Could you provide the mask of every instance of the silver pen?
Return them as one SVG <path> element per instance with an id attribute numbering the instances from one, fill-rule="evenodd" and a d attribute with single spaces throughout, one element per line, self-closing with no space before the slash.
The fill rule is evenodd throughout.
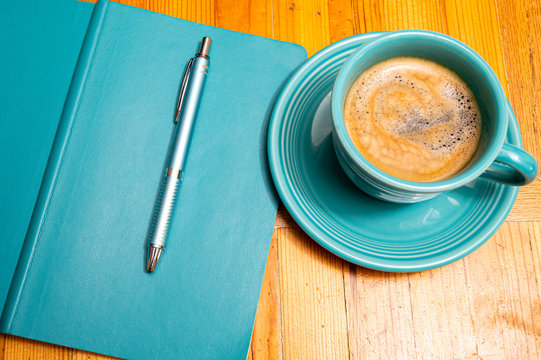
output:
<path id="1" fill-rule="evenodd" d="M 203 88 L 207 73 L 209 62 L 209 51 L 211 39 L 204 36 L 199 53 L 189 60 L 183 79 L 174 120 L 176 125 L 173 141 L 168 154 L 167 168 L 161 184 L 158 201 L 155 208 L 148 240 L 148 255 L 147 272 L 153 272 L 164 249 L 173 215 L 182 172 L 186 159 L 192 131 Z"/>

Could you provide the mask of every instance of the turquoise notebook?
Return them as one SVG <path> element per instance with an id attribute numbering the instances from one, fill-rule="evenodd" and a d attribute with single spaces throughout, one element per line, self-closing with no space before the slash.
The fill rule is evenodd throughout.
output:
<path id="1" fill-rule="evenodd" d="M 65 2 L 65 10 L 50 23 L 42 18 L 51 12 L 45 6 L 37 24 L 26 17 L 27 33 L 12 31 L 13 43 L 40 44 L 39 36 L 57 36 L 54 42 L 67 53 L 48 53 L 46 45 L 34 54 L 41 60 L 27 64 L 27 76 L 39 80 L 33 83 L 20 74 L 8 80 L 11 89 L 2 94 L 2 130 L 2 152 L 11 167 L 2 169 L 2 215 L 8 215 L 1 234 L 2 257 L 11 267 L 1 274 L 0 300 L 4 302 L 0 330 L 11 334 L 130 359 L 233 359 L 246 358 L 278 202 L 268 172 L 266 157 L 266 127 L 276 94 L 291 72 L 307 57 L 300 46 L 197 24 L 102 0 L 96 5 L 89 20 L 91 5 Z M 194 55 L 203 36 L 212 37 L 211 62 L 190 148 L 168 245 L 155 273 L 145 273 L 145 243 L 173 129 L 173 117 L 182 74 L 188 59 Z M 1 27 L 14 26 L 14 16 L 28 16 L 8 2 Z M 1 64 L 2 77 L 25 70 L 16 60 Z M 45 114 L 34 108 L 38 104 L 49 106 Z M 13 57 L 30 55 L 24 50 Z"/>
<path id="2" fill-rule="evenodd" d="M 57 0 L 54 6 L 44 1 L 16 1 L 0 0 L 0 42 L 2 49 L 0 60 L 0 159 L 1 168 L 0 185 L 0 217 L 2 221 L 0 228 L 0 310 L 3 308 L 36 200 L 70 83 L 94 4 L 65 0 Z"/>

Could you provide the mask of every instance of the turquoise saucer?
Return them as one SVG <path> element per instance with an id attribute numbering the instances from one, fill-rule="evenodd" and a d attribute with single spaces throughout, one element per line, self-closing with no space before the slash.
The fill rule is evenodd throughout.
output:
<path id="1" fill-rule="evenodd" d="M 270 122 L 268 141 L 268 152 L 271 171 L 276 188 L 285 206 L 296 221 L 308 235 L 329 251 L 353 263 L 373 269 L 398 272 L 420 271 L 441 266 L 462 258 L 483 244 L 498 228 L 509 213 L 519 189 L 480 179 L 456 190 L 442 194 L 433 199 L 415 204 L 395 204 L 383 202 L 370 197 L 355 187 L 346 177 L 339 165 L 332 146 L 331 129 L 330 94 L 334 80 L 342 64 L 355 48 L 382 33 L 369 33 L 348 38 L 333 44 L 317 53 L 292 75 L 277 100 Z M 521 146 L 521 138 L 516 119 L 511 109 L 507 138 L 508 143 Z"/>

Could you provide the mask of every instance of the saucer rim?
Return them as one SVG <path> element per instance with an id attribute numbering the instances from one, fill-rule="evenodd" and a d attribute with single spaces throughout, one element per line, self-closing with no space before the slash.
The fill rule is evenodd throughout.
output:
<path id="1" fill-rule="evenodd" d="M 387 32 L 371 32 L 352 36 L 325 47 L 310 58 L 292 74 L 280 92 L 272 112 L 269 126 L 267 142 L 269 166 L 275 187 L 284 205 L 298 225 L 316 242 L 332 253 L 352 263 L 376 270 L 395 272 L 410 272 L 426 270 L 442 266 L 461 259 L 475 250 L 489 239 L 497 230 L 506 218 L 514 203 L 519 189 L 515 187 L 509 187 L 507 196 L 499 204 L 490 215 L 492 220 L 484 223 L 483 231 L 472 238 L 459 253 L 451 253 L 443 259 L 435 261 L 424 261 L 416 260 L 414 265 L 407 265 L 408 260 L 404 260 L 404 264 L 392 264 L 380 263 L 364 259 L 362 255 L 353 251 L 341 249 L 333 236 L 322 233 L 317 223 L 308 219 L 306 212 L 302 210 L 302 205 L 298 203 L 292 193 L 289 182 L 285 178 L 285 173 L 279 171 L 280 167 L 285 168 L 280 156 L 279 132 L 280 126 L 285 119 L 280 118 L 278 114 L 283 113 L 283 109 L 293 88 L 299 79 L 310 73 L 307 69 L 324 60 L 330 54 L 339 53 L 342 49 L 352 43 L 359 45 Z M 509 104 L 511 118 L 508 125 L 508 131 L 513 138 L 509 142 L 522 148 L 521 134 L 512 109 Z M 500 194 L 505 193 L 501 189 Z"/>

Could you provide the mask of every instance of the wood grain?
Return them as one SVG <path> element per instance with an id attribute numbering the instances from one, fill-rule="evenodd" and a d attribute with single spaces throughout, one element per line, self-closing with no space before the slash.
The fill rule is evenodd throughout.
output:
<path id="1" fill-rule="evenodd" d="M 492 359 L 538 359 L 541 346 L 541 309 L 539 301 L 539 259 L 540 225 L 536 222 L 509 222 L 504 224 L 494 237 L 477 251 L 475 256 L 471 255 L 462 260 L 438 269 L 410 274 L 397 274 L 377 272 L 359 267 L 350 266 L 345 272 L 346 288 L 351 288 L 347 296 L 351 354 L 353 358 L 392 358 L 461 359 L 473 358 Z M 523 238 L 529 239 L 524 245 Z"/>
<path id="2" fill-rule="evenodd" d="M 414 358 L 416 353 L 411 313 L 411 300 L 409 296 L 409 285 L 407 281 L 407 275 L 385 273 L 367 269 L 344 263 L 344 274 L 348 315 L 350 353 L 352 358 L 383 358 L 385 353 L 387 358 L 401 359 Z M 403 280 L 397 283 L 397 278 Z"/>
<path id="3" fill-rule="evenodd" d="M 6 335 L 4 334 L 0 334 L 0 360 L 4 360 L 5 358 L 5 339 Z"/>
<path id="4" fill-rule="evenodd" d="M 541 67 L 541 53 L 539 47 L 541 40 L 541 5 L 538 1 L 520 0 L 511 2 L 499 0 L 496 1 L 500 30 L 504 53 L 504 60 L 507 73 L 509 96 L 520 125 L 525 147 L 528 151 L 535 155 L 537 159 L 541 159 L 541 145 L 539 141 L 541 134 L 541 123 L 535 120 L 540 116 L 541 95 L 541 77 L 539 71 Z"/>
<path id="5" fill-rule="evenodd" d="M 285 208 L 280 205 L 276 221 L 248 358 L 253 359 L 380 359 L 541 359 L 541 180 L 520 190 L 516 203 L 507 220 L 490 240 L 466 258 L 438 269 L 410 274 L 378 272 L 352 265 L 327 252 L 300 230 Z M 541 1 L 513 0 L 250 0 L 243 1 L 224 0 L 124 0 L 120 2 L 190 20 L 303 45 L 311 55 L 331 43 L 355 34 L 373 31 L 422 28 L 446 33 L 463 41 L 482 55 L 495 71 L 516 112 L 526 149 L 541 159 L 539 108 L 541 101 Z M 0 334 L 0 359 L 75 359 L 104 360 L 110 357 Z"/>
<path id="6" fill-rule="evenodd" d="M 246 3 L 235 1 L 217 0 L 215 5 L 216 7 L 216 26 L 223 28 L 266 37 L 273 38 L 273 32 L 272 11 L 271 2 L 266 0 L 255 0 L 250 2 L 248 7 Z"/>
<path id="7" fill-rule="evenodd" d="M 360 33 L 379 31 L 389 31 L 405 29 L 423 29 L 441 32 L 440 1 L 436 0 L 405 0 L 401 1 L 383 0 L 357 0 L 354 4 Z"/>
<path id="8" fill-rule="evenodd" d="M 322 48 L 330 44 L 329 23 L 329 9 L 328 2 L 324 0 L 309 0 L 305 1 L 291 0 L 272 0 L 273 10 L 274 32 L 276 39 L 292 42 L 302 45 L 310 56 Z"/>
<path id="9" fill-rule="evenodd" d="M 268 259 L 267 263 L 255 322 L 252 337 L 251 345 L 247 359 L 269 360 L 282 358 L 282 335 L 281 333 L 282 325 L 279 276 L 278 259 L 278 230 L 274 230 Z"/>
<path id="10" fill-rule="evenodd" d="M 349 354 L 348 332 L 342 267 L 343 261 L 322 249 L 300 230 L 295 228 L 279 228 L 278 233 L 278 240 L 282 318 L 283 358 L 288 359 L 346 359 Z M 333 40 L 337 40 L 356 31 L 352 7 L 343 3 L 335 8 L 326 1 L 286 1 L 280 0 L 274 2 L 275 35 L 277 39 L 296 42 L 304 46 L 309 56 L 327 45 Z M 339 14 L 341 19 L 346 19 L 345 29 L 340 23 L 330 21 L 330 14 Z"/>
<path id="11" fill-rule="evenodd" d="M 148 0 L 144 8 L 153 11 L 201 23 L 209 25 L 215 25 L 215 11 L 214 6 L 215 2 L 213 0 L 191 1 L 186 1 L 182 2 L 176 1 Z M 123 0 L 118 2 L 124 2 Z"/>
<path id="12" fill-rule="evenodd" d="M 43 360 L 67 360 L 71 359 L 72 349 L 60 346 L 12 336 L 10 335 L 5 335 L 4 355 L 5 359 L 20 359 Z"/>
<path id="13" fill-rule="evenodd" d="M 310 239 L 302 230 L 295 228 L 283 228 L 276 230 L 278 234 L 279 263 L 280 271 L 280 286 L 282 317 L 283 354 L 285 359 L 344 359 L 348 357 L 348 335 L 346 315 L 342 266 L 342 260 L 326 251 Z"/>
<path id="14" fill-rule="evenodd" d="M 348 1 L 334 0 L 329 0 L 328 6 L 329 16 L 329 35 L 331 44 L 342 39 L 359 33 L 354 11 L 353 3 Z"/>
<path id="15" fill-rule="evenodd" d="M 276 219 L 274 227 L 276 228 L 289 227 L 298 227 L 298 226 L 283 204 L 280 204 L 278 210 Z"/>
<path id="16" fill-rule="evenodd" d="M 535 156 L 537 160 L 541 159 L 541 122 L 539 121 L 541 101 L 541 54 L 540 50 L 541 38 L 541 3 L 537 1 L 522 0 L 512 1 L 497 0 L 496 4 L 504 55 L 504 60 L 507 76 L 509 98 L 517 117 L 523 138 L 524 148 Z M 541 211 L 539 205 L 541 201 L 541 176 L 533 184 L 529 185 L 520 190 L 516 204 L 509 216 L 510 220 L 541 220 Z"/>
<path id="17" fill-rule="evenodd" d="M 119 359 L 117 358 L 111 357 L 104 355 L 97 354 L 76 349 L 73 349 L 72 358 L 70 359 L 75 360 L 110 360 Z"/>

